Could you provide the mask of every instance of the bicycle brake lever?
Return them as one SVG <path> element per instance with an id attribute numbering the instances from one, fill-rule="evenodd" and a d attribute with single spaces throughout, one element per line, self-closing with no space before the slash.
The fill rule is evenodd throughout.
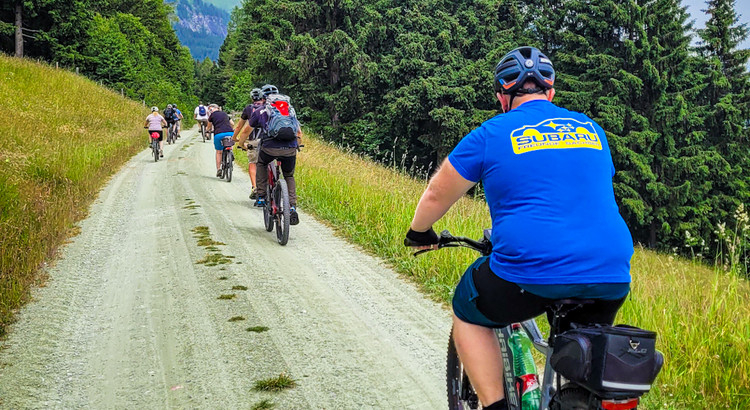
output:
<path id="1" fill-rule="evenodd" d="M 423 250 L 419 250 L 413 253 L 414 258 L 415 257 L 426 252 L 432 251 L 436 249 L 421 249 Z"/>

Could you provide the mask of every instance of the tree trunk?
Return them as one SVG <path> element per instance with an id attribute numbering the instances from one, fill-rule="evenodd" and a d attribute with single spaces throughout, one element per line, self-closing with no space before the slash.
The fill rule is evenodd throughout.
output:
<path id="1" fill-rule="evenodd" d="M 656 247 L 656 238 L 657 228 L 656 223 L 657 222 L 653 221 L 650 223 L 649 232 L 649 248 L 651 248 L 652 249 Z"/>
<path id="2" fill-rule="evenodd" d="M 20 1 L 16 3 L 15 14 L 15 23 L 16 27 L 15 38 L 15 57 L 23 57 L 23 44 L 22 21 L 22 4 Z"/>

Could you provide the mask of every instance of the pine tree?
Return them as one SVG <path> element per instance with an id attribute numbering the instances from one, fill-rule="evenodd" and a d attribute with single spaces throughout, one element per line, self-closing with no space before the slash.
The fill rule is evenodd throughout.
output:
<path id="1" fill-rule="evenodd" d="M 750 50 L 738 49 L 739 45 L 749 36 L 746 24 L 739 24 L 733 0 L 709 0 L 705 11 L 709 16 L 705 29 L 698 31 L 701 41 L 697 51 L 702 58 L 700 70 L 705 87 L 697 99 L 704 118 L 701 127 L 704 133 L 703 144 L 706 150 L 710 150 L 718 159 L 712 172 L 712 185 L 709 193 L 710 207 L 706 214 L 702 235 L 707 238 L 714 238 L 718 224 L 731 223 L 736 209 L 741 205 L 746 205 L 750 199 L 750 131 L 747 124 L 750 119 L 750 74 L 747 69 Z"/>
<path id="2" fill-rule="evenodd" d="M 653 246 L 672 246 L 690 202 L 690 182 L 685 180 L 685 164 L 679 161 L 681 140 L 685 132 L 686 115 L 690 113 L 682 88 L 689 74 L 689 42 L 687 14 L 677 0 L 660 0 L 652 1 L 633 0 L 629 1 L 568 1 L 554 4 L 557 13 L 563 16 L 558 33 L 547 33 L 546 42 L 557 45 L 553 58 L 558 72 L 559 103 L 566 107 L 587 113 L 605 129 L 617 172 L 614 182 L 616 195 L 623 215 L 636 241 Z"/>

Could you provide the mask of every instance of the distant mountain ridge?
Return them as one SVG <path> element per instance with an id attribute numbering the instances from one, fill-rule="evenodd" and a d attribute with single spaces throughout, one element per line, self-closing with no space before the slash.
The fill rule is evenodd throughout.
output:
<path id="1" fill-rule="evenodd" d="M 209 3 L 201 0 L 178 0 L 174 3 L 177 20 L 173 22 L 174 29 L 181 43 L 189 48 L 193 59 L 203 60 L 207 57 L 214 61 L 218 59 L 219 50 L 227 34 L 227 25 L 230 17 L 228 12 Z"/>
<path id="2" fill-rule="evenodd" d="M 207 2 L 211 4 L 228 12 L 232 12 L 231 11 L 235 6 L 239 6 L 242 2 L 242 0 L 207 0 Z"/>

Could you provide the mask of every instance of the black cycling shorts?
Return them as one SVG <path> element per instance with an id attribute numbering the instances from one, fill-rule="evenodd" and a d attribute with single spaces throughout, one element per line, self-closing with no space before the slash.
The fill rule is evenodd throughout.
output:
<path id="1" fill-rule="evenodd" d="M 504 280 L 491 271 L 488 257 L 478 259 L 466 272 L 456 288 L 453 300 L 454 314 L 463 321 L 483 326 L 496 328 L 534 318 L 546 312 L 551 321 L 551 312 L 549 308 L 556 300 L 542 297 L 526 291 L 514 283 Z M 594 299 L 594 303 L 586 304 L 569 312 L 562 320 L 561 329 L 569 329 L 570 323 L 589 324 L 612 324 L 617 313 L 627 296 L 614 300 Z"/>

